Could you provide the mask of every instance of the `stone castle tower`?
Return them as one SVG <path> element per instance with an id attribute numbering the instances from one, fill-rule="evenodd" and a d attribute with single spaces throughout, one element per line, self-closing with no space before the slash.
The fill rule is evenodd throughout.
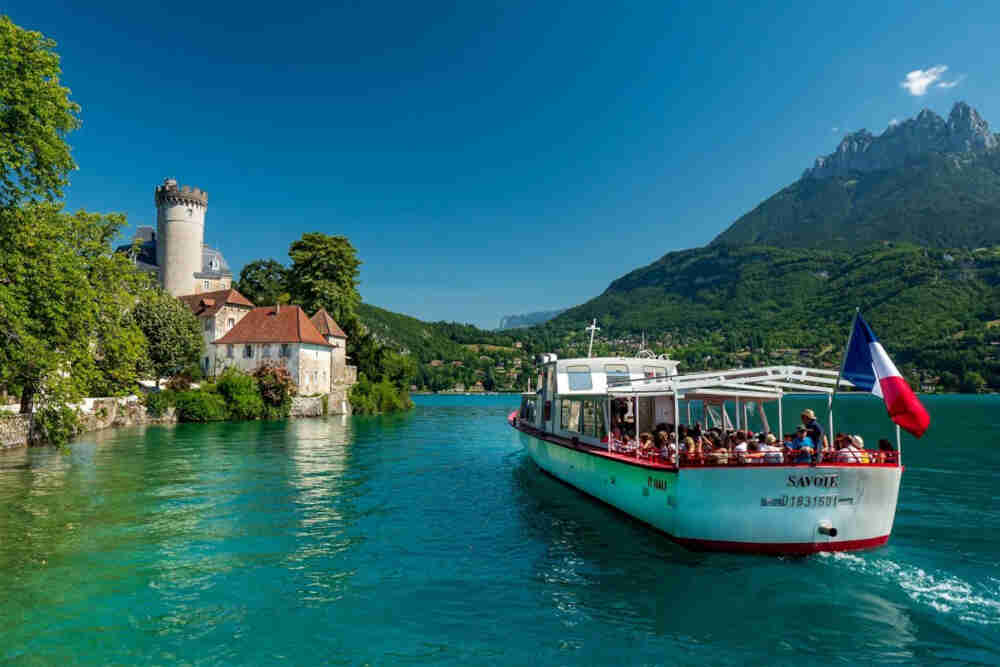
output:
<path id="1" fill-rule="evenodd" d="M 175 296 L 190 294 L 194 291 L 196 275 L 202 273 L 205 213 L 207 209 L 207 192 L 188 186 L 178 187 L 177 180 L 168 178 L 155 189 L 155 202 L 157 210 L 156 263 L 159 267 L 161 284 L 164 290 Z"/>

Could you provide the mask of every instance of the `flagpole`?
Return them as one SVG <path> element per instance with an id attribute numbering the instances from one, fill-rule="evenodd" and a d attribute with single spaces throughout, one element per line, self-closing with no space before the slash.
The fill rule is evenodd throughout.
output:
<path id="1" fill-rule="evenodd" d="M 854 315 L 851 322 L 850 331 L 838 374 L 838 378 L 828 404 L 828 421 L 830 432 L 828 437 L 832 445 L 834 435 L 833 428 L 833 404 L 839 390 L 839 386 L 843 375 L 843 371 L 845 366 L 857 320 L 859 316 L 860 308 L 856 307 Z M 821 448 L 821 442 L 816 446 Z M 821 460 L 821 457 L 816 460 Z"/>

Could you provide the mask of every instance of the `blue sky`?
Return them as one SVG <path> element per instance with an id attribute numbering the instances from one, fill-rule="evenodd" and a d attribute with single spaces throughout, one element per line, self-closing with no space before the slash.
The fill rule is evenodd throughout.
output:
<path id="1" fill-rule="evenodd" d="M 964 99 L 999 127 L 1000 6 L 995 3 L 789 3 L 701 2 L 669 7 L 666 3 L 427 2 L 277 3 L 42 3 L 13 0 L 4 9 L 18 25 L 41 31 L 58 42 L 67 84 L 82 107 L 83 128 L 69 137 L 79 166 L 66 197 L 70 208 L 126 212 L 131 225 L 155 223 L 152 190 L 167 175 L 210 192 L 205 240 L 220 247 L 235 271 L 257 257 L 287 261 L 287 246 L 306 231 L 344 234 L 355 244 L 363 261 L 361 295 L 370 303 L 426 319 L 459 320 L 492 327 L 504 315 L 576 305 L 602 292 L 610 281 L 669 252 L 707 243 L 741 214 L 800 176 L 818 154 L 831 152 L 844 133 L 865 127 L 875 132 L 926 107 L 945 115 L 954 101 Z"/>

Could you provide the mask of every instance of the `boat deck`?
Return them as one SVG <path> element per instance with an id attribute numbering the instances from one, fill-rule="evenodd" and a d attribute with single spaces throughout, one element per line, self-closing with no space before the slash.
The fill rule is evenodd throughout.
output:
<path id="1" fill-rule="evenodd" d="M 784 460 L 783 453 L 780 461 L 776 461 L 773 453 L 769 462 L 763 453 L 753 453 L 731 452 L 726 461 L 720 461 L 718 457 L 682 454 L 679 467 L 666 455 L 660 452 L 645 453 L 638 450 L 616 450 L 603 446 L 599 447 L 576 439 L 567 438 L 540 430 L 531 425 L 518 422 L 515 418 L 516 412 L 509 415 L 509 423 L 517 430 L 552 443 L 596 456 L 650 469 L 675 472 L 679 469 L 722 468 L 822 467 L 899 467 L 898 453 L 866 450 L 867 461 L 853 462 L 830 460 L 825 460 L 819 463 L 798 463 Z"/>

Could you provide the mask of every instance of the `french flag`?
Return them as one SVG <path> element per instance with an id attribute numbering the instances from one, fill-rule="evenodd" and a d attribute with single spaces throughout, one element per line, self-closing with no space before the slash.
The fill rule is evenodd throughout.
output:
<path id="1" fill-rule="evenodd" d="M 858 388 L 883 398 L 892 421 L 917 438 L 921 437 L 929 426 L 930 416 L 899 372 L 868 324 L 858 313 L 855 318 L 854 326 L 849 342 L 842 375 Z"/>

